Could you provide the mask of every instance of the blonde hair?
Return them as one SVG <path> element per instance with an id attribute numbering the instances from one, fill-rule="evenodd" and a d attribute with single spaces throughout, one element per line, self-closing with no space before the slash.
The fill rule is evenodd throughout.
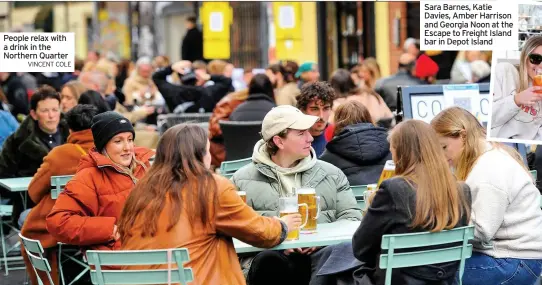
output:
<path id="1" fill-rule="evenodd" d="M 101 58 L 96 64 L 95 69 L 97 71 L 98 71 L 102 72 L 108 75 L 109 77 L 114 79 L 115 74 L 114 69 L 116 69 L 116 64 L 106 59 Z"/>
<path id="2" fill-rule="evenodd" d="M 87 91 L 87 89 L 81 82 L 74 80 L 73 80 L 66 83 L 62 86 L 62 89 L 67 88 L 68 88 L 71 94 L 73 94 L 75 100 L 78 101 L 80 96 L 83 92 Z"/>
<path id="3" fill-rule="evenodd" d="M 96 62 L 92 61 L 89 61 L 85 63 L 82 69 L 82 72 L 87 72 L 94 71 L 96 67 Z"/>
<path id="4" fill-rule="evenodd" d="M 171 64 L 170 61 L 169 57 L 168 57 L 164 55 L 159 55 L 153 58 L 153 67 L 156 68 L 164 68 L 170 65 Z"/>
<path id="5" fill-rule="evenodd" d="M 436 134 L 427 123 L 419 120 L 408 120 L 397 125 L 391 132 L 389 139 L 391 148 L 395 150 L 395 157 L 396 175 L 405 179 L 416 191 L 416 210 L 411 224 L 412 228 L 420 227 L 433 232 L 454 228 L 460 221 L 465 214 L 468 220 L 470 210 L 462 188 L 454 179 Z"/>
<path id="6" fill-rule="evenodd" d="M 101 72 L 105 74 L 110 78 L 114 76 L 113 69 L 115 64 L 106 59 L 101 59 L 97 62 L 87 62 L 84 66 L 82 70 L 82 72 L 86 72 L 95 71 Z"/>
<path id="7" fill-rule="evenodd" d="M 442 111 L 431 121 L 431 125 L 438 135 L 451 138 L 458 138 L 462 137 L 464 140 L 464 146 L 456 165 L 455 175 L 460 181 L 465 181 L 477 160 L 486 150 L 486 130 L 474 116 L 468 111 L 459 107 L 451 107 Z M 515 149 L 503 144 L 495 142 L 490 142 L 493 147 L 501 149 L 505 151 L 517 161 L 527 172 L 529 171 L 526 167 L 520 154 Z"/>
<path id="8" fill-rule="evenodd" d="M 87 62 L 83 68 L 83 72 L 97 72 L 102 73 L 106 75 L 108 81 L 104 91 L 104 93 L 109 94 L 115 91 L 116 87 L 115 78 L 117 70 L 118 73 L 118 68 L 116 64 L 109 60 L 104 58 L 102 58 L 96 62 Z"/>
<path id="9" fill-rule="evenodd" d="M 206 71 L 207 67 L 207 63 L 206 65 L 205 61 L 199 60 L 197 60 L 192 63 L 192 69 L 205 69 Z"/>
<path id="10" fill-rule="evenodd" d="M 226 61 L 222 60 L 213 60 L 207 65 L 208 73 L 211 75 L 221 75 L 223 74 L 228 63 Z"/>
<path id="11" fill-rule="evenodd" d="M 368 80 L 364 80 L 365 82 L 366 87 L 372 89 L 374 88 L 377 80 L 381 78 L 380 68 L 377 62 L 374 58 L 371 57 L 364 60 L 359 67 L 360 70 L 365 70 L 369 72 L 372 78 Z"/>
<path id="12" fill-rule="evenodd" d="M 521 92 L 529 87 L 529 79 L 527 71 L 528 67 L 528 56 L 533 50 L 542 45 L 542 36 L 537 35 L 533 35 L 526 41 L 522 49 L 520 57 L 519 72 L 519 85 L 516 90 L 517 93 Z"/>

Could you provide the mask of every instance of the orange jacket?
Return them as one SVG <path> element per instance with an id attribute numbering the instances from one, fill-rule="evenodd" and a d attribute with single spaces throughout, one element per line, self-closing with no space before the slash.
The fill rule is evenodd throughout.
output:
<path id="1" fill-rule="evenodd" d="M 214 109 L 209 122 L 209 133 L 210 139 L 217 138 L 222 136 L 222 132 L 220 128 L 219 121 L 222 120 L 227 120 L 235 108 L 245 101 L 248 97 L 248 90 L 242 90 L 237 92 L 231 93 L 222 98 L 217 104 Z"/>
<path id="2" fill-rule="evenodd" d="M 166 198 L 164 207 L 158 219 L 157 234 L 153 237 L 142 237 L 140 232 L 144 231 L 142 222 L 143 216 L 138 216 L 126 239 L 122 241 L 122 250 L 141 250 L 175 248 L 184 248 L 188 249 L 191 261 L 184 265 L 193 269 L 195 281 L 189 284 L 198 285 L 216 284 L 229 285 L 246 284 L 231 237 L 235 238 L 258 247 L 269 248 L 281 243 L 286 236 L 282 234 L 282 226 L 280 221 L 273 218 L 261 216 L 243 202 L 237 193 L 234 185 L 227 179 L 218 175 L 214 175 L 218 188 L 218 201 L 209 201 L 209 205 L 215 205 L 209 209 L 211 222 L 205 228 L 200 222 L 190 223 L 186 209 L 182 209 L 179 221 L 170 231 L 166 232 L 169 221 L 171 202 Z M 122 269 L 153 269 L 160 268 L 167 269 L 167 265 L 156 265 L 154 266 L 130 266 Z"/>
<path id="3" fill-rule="evenodd" d="M 121 213 L 127 198 L 138 179 L 142 178 L 150 166 L 149 159 L 154 155 L 154 151 L 140 147 L 135 147 L 135 155 L 137 160 L 145 165 L 138 164 L 133 173 L 135 180 L 114 165 L 110 159 L 100 153 L 94 148 L 82 158 L 76 174 L 66 186 L 64 190 L 59 196 L 51 212 L 47 217 L 47 230 L 59 241 L 67 244 L 80 246 L 98 250 L 114 250 L 120 248 L 120 241 L 112 241 L 114 226 Z"/>
<path id="4" fill-rule="evenodd" d="M 49 233 L 46 228 L 46 218 L 55 204 L 55 200 L 51 199 L 51 176 L 70 175 L 75 174 L 81 157 L 94 147 L 92 132 L 90 129 L 71 133 L 67 140 L 67 143 L 53 148 L 44 159 L 42 164 L 33 178 L 29 186 L 28 191 L 29 196 L 36 205 L 28 215 L 22 229 L 22 235 L 28 238 L 40 240 L 44 248 L 49 248 L 57 245 L 57 241 Z"/>
<path id="5" fill-rule="evenodd" d="M 226 155 L 225 148 L 222 141 L 222 132 L 219 123 L 220 120 L 228 120 L 231 114 L 241 103 L 245 102 L 248 96 L 248 88 L 237 92 L 231 93 L 222 98 L 217 104 L 214 109 L 209 122 L 210 151 L 212 158 L 211 164 L 216 167 L 220 167 L 220 165 L 225 159 Z"/>

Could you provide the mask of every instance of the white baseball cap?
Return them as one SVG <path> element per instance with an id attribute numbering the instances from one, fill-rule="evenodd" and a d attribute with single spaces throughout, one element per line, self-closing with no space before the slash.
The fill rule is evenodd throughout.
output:
<path id="1" fill-rule="evenodd" d="M 312 127 L 319 119 L 319 117 L 310 115 L 306 115 L 296 108 L 290 105 L 280 105 L 282 106 L 275 107 L 267 113 L 263 120 L 261 135 L 264 141 L 269 141 L 274 136 L 287 129 L 306 130 Z"/>

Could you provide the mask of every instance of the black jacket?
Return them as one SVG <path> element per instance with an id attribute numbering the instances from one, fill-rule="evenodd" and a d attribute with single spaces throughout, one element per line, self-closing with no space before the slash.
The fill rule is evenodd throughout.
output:
<path id="1" fill-rule="evenodd" d="M 383 78 L 377 81 L 375 87 L 375 91 L 382 97 L 389 108 L 394 112 L 397 108 L 397 90 L 398 86 L 408 86 L 423 85 L 427 83 L 415 77 L 410 74 L 405 70 L 399 70 L 396 74 L 388 77 Z"/>
<path id="2" fill-rule="evenodd" d="M 158 89 L 162 95 L 170 112 L 174 111 L 176 107 L 184 103 L 191 102 L 195 103 L 185 111 L 188 112 L 198 112 L 201 107 L 207 112 L 212 112 L 215 106 L 229 91 L 232 85 L 232 79 L 221 75 L 212 75 L 211 80 L 215 84 L 207 87 L 186 85 L 176 85 L 169 83 L 166 79 L 173 71 L 170 66 L 157 71 L 153 74 L 152 78 Z"/>
<path id="3" fill-rule="evenodd" d="M 197 28 L 195 27 L 189 30 L 188 30 L 185 36 L 182 41 L 181 52 L 181 58 L 184 60 L 194 61 L 197 60 L 204 60 L 203 53 L 203 33 Z"/>
<path id="4" fill-rule="evenodd" d="M 35 128 L 38 128 L 37 123 L 29 115 L 21 124 L 17 131 L 7 138 L 0 153 L 0 178 L 28 177 L 32 177 L 43 162 L 43 157 L 47 155 L 50 150 L 40 139 L 37 134 Z M 61 142 L 65 143 L 69 134 L 69 129 L 65 120 L 61 119 L 60 123 L 58 127 L 61 134 Z"/>
<path id="5" fill-rule="evenodd" d="M 388 234 L 401 234 L 427 231 L 423 228 L 410 228 L 416 205 L 416 191 L 402 178 L 397 177 L 386 180 L 382 183 L 359 227 L 352 239 L 354 255 L 360 262 L 365 262 L 364 267 L 374 269 L 365 271 L 365 276 L 371 278 L 371 283 L 379 285 L 384 284 L 385 276 L 385 270 L 379 269 L 378 262 L 381 252 L 381 246 L 382 236 Z M 392 276 L 392 284 L 402 284 L 451 285 L 459 266 L 459 262 L 449 262 L 439 264 L 393 269 Z M 467 226 L 468 222 L 465 215 L 455 227 Z M 470 194 L 468 186 L 463 184 L 463 190 L 470 204 Z M 443 248 L 438 246 L 423 248 L 425 250 Z M 421 250 L 418 248 L 412 248 L 407 251 Z M 405 252 L 405 250 L 396 250 L 396 252 Z M 359 275 L 360 271 L 354 274 Z"/>
<path id="6" fill-rule="evenodd" d="M 439 70 L 436 76 L 436 79 L 439 80 L 449 79 L 451 78 L 451 74 L 450 73 L 452 69 L 453 64 L 455 61 L 457 57 L 458 51 L 442 51 L 441 53 L 429 56 L 439 67 Z"/>
<path id="7" fill-rule="evenodd" d="M 45 74 L 40 72 L 36 76 L 37 82 L 39 87 L 40 86 L 47 85 L 52 87 L 58 92 L 60 92 L 63 84 L 63 75 L 57 72 L 51 74 L 51 77 L 46 76 Z"/>
<path id="8" fill-rule="evenodd" d="M 33 177 L 42 163 L 45 156 L 49 153 L 50 149 L 39 137 L 36 132 L 37 124 L 29 115 L 21 124 L 17 131 L 7 138 L 0 153 L 0 178 Z M 12 199 L 13 207 L 12 220 L 16 223 L 20 214 L 23 210 L 23 205 L 20 194 L 14 192 L 10 192 L 4 189 L 0 189 L 0 196 L 5 198 L 8 197 Z M 67 124 L 62 118 L 58 127 L 61 134 L 61 144 L 65 143 L 69 135 L 69 129 Z M 34 206 L 31 199 L 27 199 L 27 203 L 26 207 L 29 208 Z"/>
<path id="9" fill-rule="evenodd" d="M 326 149 L 319 159 L 330 163 L 341 169 L 347 177 L 350 185 L 363 185 L 377 183 L 386 161 L 392 159 L 390 150 L 390 146 L 387 138 L 388 134 L 386 129 L 366 123 L 351 125 L 346 127 L 326 145 Z"/>
<path id="10" fill-rule="evenodd" d="M 22 81 L 18 76 L 13 73 L 11 73 L 6 81 L 0 83 L 4 93 L 6 96 L 11 109 L 11 113 L 15 116 L 21 114 L 28 115 L 30 107 L 28 95 L 27 91 Z"/>
<path id="11" fill-rule="evenodd" d="M 276 105 L 272 98 L 265 94 L 250 94 L 245 102 L 239 105 L 232 113 L 229 118 L 229 120 L 234 121 L 262 121 L 267 113 Z"/>

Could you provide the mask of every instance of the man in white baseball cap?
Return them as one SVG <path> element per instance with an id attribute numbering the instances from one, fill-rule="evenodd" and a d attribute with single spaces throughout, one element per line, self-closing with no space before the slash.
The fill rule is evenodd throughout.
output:
<path id="1" fill-rule="evenodd" d="M 317 223 L 330 223 L 339 220 L 361 220 L 361 210 L 358 206 L 347 179 L 342 171 L 329 163 L 317 160 L 316 154 L 311 145 L 313 139 L 309 130 L 320 117 L 305 114 L 295 107 L 288 105 L 281 105 L 268 112 L 263 121 L 261 133 L 262 139 L 256 143 L 252 157 L 252 162 L 239 170 L 233 175 L 232 180 L 239 190 L 246 192 L 247 204 L 264 216 L 279 216 L 278 205 L 279 197 L 296 196 L 295 189 L 304 188 L 314 188 L 317 196 L 321 197 L 321 211 Z M 277 284 L 284 283 L 307 284 L 311 275 L 311 260 L 310 255 L 320 248 L 306 248 L 283 251 L 264 251 L 259 253 L 254 257 L 242 260 L 243 270 L 252 284 Z"/>

